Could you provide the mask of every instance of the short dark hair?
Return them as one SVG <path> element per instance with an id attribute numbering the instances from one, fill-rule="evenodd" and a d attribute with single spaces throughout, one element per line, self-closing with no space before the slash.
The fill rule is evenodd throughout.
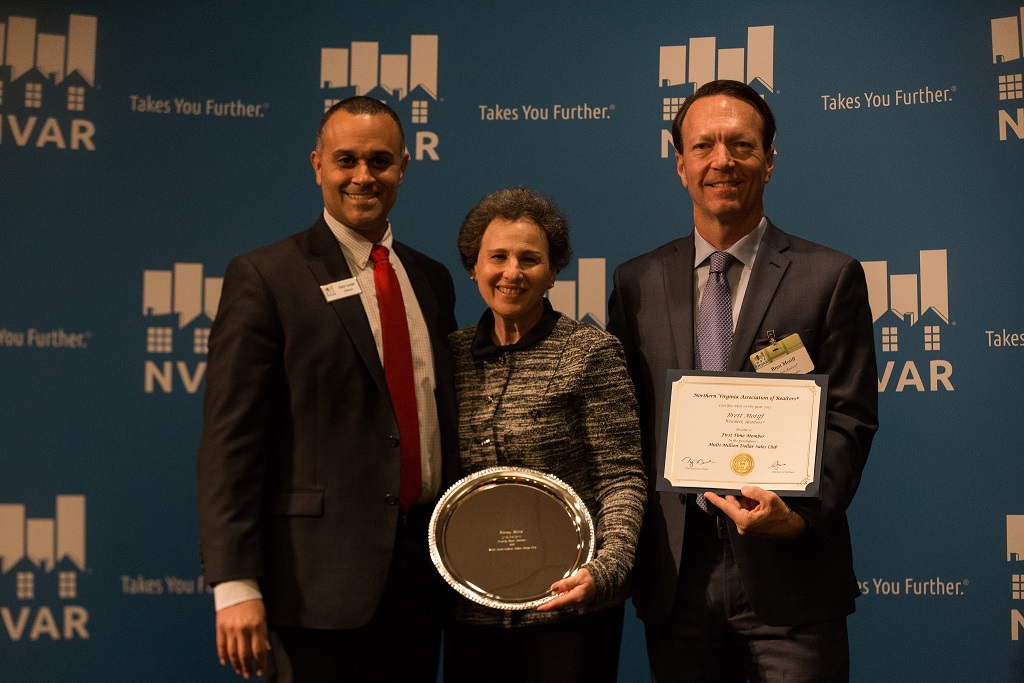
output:
<path id="1" fill-rule="evenodd" d="M 354 96 L 339 101 L 326 110 L 320 121 L 316 138 L 316 149 L 321 150 L 323 132 L 329 119 L 338 111 L 344 111 L 351 114 L 364 115 L 388 115 L 395 123 L 398 129 L 402 152 L 406 149 L 404 131 L 399 116 L 392 108 L 382 101 L 374 98 L 363 96 Z"/>
<path id="2" fill-rule="evenodd" d="M 718 95 L 728 96 L 748 103 L 757 110 L 761 118 L 763 126 L 763 148 L 766 153 L 771 148 L 776 132 L 776 125 L 773 113 L 763 97 L 747 84 L 733 80 L 716 80 L 707 83 L 698 88 L 693 95 L 687 97 L 675 116 L 672 127 L 672 134 L 673 144 L 677 152 L 683 153 L 681 128 L 683 120 L 690 106 L 696 101 L 703 98 Z"/>
<path id="3" fill-rule="evenodd" d="M 567 266 L 573 254 L 570 244 L 568 221 L 552 200 L 525 187 L 500 189 L 487 195 L 471 209 L 462 223 L 458 237 L 458 249 L 464 266 L 468 271 L 476 264 L 484 232 L 494 219 L 501 218 L 511 221 L 527 218 L 536 223 L 545 235 L 549 246 L 549 260 L 554 270 L 561 271 Z"/>

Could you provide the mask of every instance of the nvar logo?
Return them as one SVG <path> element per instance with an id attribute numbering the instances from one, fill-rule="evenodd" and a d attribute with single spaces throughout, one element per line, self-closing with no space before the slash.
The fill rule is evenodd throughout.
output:
<path id="1" fill-rule="evenodd" d="M 143 276 L 143 314 L 148 320 L 146 330 L 146 352 L 149 357 L 144 363 L 144 388 L 146 393 L 171 393 L 178 384 L 189 394 L 196 394 L 204 377 L 207 365 L 206 359 L 211 326 L 216 314 L 221 292 L 222 278 L 205 276 L 202 263 L 176 263 L 171 270 L 145 270 Z"/>
<path id="2" fill-rule="evenodd" d="M 37 18 L 8 16 L 6 22 L 0 23 L 0 144 L 21 147 L 46 148 L 95 151 L 95 124 L 83 116 L 96 89 L 95 71 L 98 21 L 96 16 L 70 14 L 61 33 L 41 32 Z"/>
<path id="3" fill-rule="evenodd" d="M 3 636 L 12 641 L 22 641 L 88 639 L 88 611 L 77 603 L 79 591 L 79 577 L 86 576 L 85 543 L 85 495 L 56 495 L 54 516 L 49 518 L 27 517 L 25 503 L 0 503 L 0 618 L 3 624 Z"/>
<path id="4" fill-rule="evenodd" d="M 716 37 L 691 37 L 683 44 L 661 46 L 659 60 L 659 87 L 662 93 L 660 118 L 669 128 L 663 128 L 661 135 L 661 158 L 670 158 L 674 153 L 670 129 L 676 113 L 687 97 L 705 83 L 719 79 L 737 80 L 750 85 L 763 96 L 774 91 L 774 26 L 748 26 L 746 47 L 720 48 Z"/>
<path id="5" fill-rule="evenodd" d="M 1005 17 L 991 19 L 992 57 L 992 64 L 1002 66 L 1002 72 L 996 75 L 998 90 L 998 98 L 1001 102 L 1024 99 L 1024 82 L 1021 59 L 1024 54 L 1024 7 L 1020 7 L 1017 14 Z M 1024 138 L 1024 107 L 1018 107 L 1014 110 L 1000 109 L 998 113 L 999 140 L 1006 141 L 1011 130 L 1018 140 Z"/>
<path id="6" fill-rule="evenodd" d="M 374 41 L 354 41 L 347 47 L 321 47 L 320 87 L 324 95 L 324 110 L 346 97 L 360 95 L 372 97 L 385 102 L 397 112 L 405 125 L 412 124 L 414 135 L 412 157 L 419 161 L 427 157 L 435 161 L 439 160 L 438 151 L 439 137 L 435 132 L 414 128 L 429 123 L 431 109 L 438 104 L 438 35 L 411 35 L 408 54 L 381 54 L 379 43 Z"/>
<path id="7" fill-rule="evenodd" d="M 547 294 L 554 309 L 573 319 L 589 323 L 601 329 L 605 328 L 605 309 L 608 296 L 606 281 L 606 258 L 578 258 L 577 280 L 557 280 Z"/>
<path id="8" fill-rule="evenodd" d="M 1024 615 L 1018 607 L 1024 602 L 1024 573 L 1021 572 L 1020 563 L 1024 562 L 1024 515 L 1006 515 L 1007 561 L 1016 565 L 1011 571 L 1010 578 L 1010 597 L 1015 606 L 1010 608 L 1011 640 L 1016 641 L 1021 640 L 1024 629 Z"/>
<path id="9" fill-rule="evenodd" d="M 879 393 L 891 388 L 898 393 L 910 390 L 919 392 L 954 391 L 952 362 L 943 358 L 945 341 L 954 325 L 950 321 L 947 264 L 947 250 L 920 250 L 918 273 L 890 273 L 887 261 L 863 261 L 869 293 L 869 300 L 875 327 L 876 346 L 882 365 L 882 374 L 878 382 Z"/>

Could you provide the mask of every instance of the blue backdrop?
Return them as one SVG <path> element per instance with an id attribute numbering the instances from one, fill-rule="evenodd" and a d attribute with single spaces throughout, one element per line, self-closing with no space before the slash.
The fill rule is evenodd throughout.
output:
<path id="1" fill-rule="evenodd" d="M 229 257 L 308 227 L 323 206 L 308 159 L 324 104 L 349 94 L 370 93 L 390 102 L 405 120 L 412 158 L 392 219 L 397 236 L 446 263 L 457 280 L 459 324 L 475 322 L 483 303 L 459 265 L 454 236 L 465 213 L 484 193 L 520 183 L 554 197 L 569 217 L 577 260 L 561 275 L 551 298 L 568 314 L 603 325 L 612 269 L 622 261 L 690 231 L 693 210 L 674 170 L 665 120 L 696 84 L 717 77 L 740 78 L 761 91 L 779 119 L 776 166 L 765 200 L 768 217 L 789 232 L 844 250 L 866 263 L 875 319 L 882 424 L 851 517 L 862 596 L 850 621 L 854 680 L 1024 680 L 1024 513 L 1019 428 L 1024 359 L 1024 305 L 1021 301 L 1024 117 L 1021 1 L 789 3 L 594 2 L 571 9 L 552 2 L 393 2 L 361 9 L 337 3 L 188 2 L 126 7 L 109 1 L 3 1 L 0 13 L 0 679 L 21 681 L 234 679 L 215 662 L 211 597 L 199 573 L 194 475 L 208 331 Z M 629 620 L 622 653 L 623 681 L 647 678 L 640 623 Z"/>

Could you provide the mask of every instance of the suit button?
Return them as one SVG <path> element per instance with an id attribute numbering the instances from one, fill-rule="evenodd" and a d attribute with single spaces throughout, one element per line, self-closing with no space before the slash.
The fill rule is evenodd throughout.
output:
<path id="1" fill-rule="evenodd" d="M 388 493 L 385 497 L 385 501 L 387 505 L 392 506 L 397 505 L 399 501 L 398 497 L 393 494 Z"/>
<path id="2" fill-rule="evenodd" d="M 399 437 L 393 435 L 388 437 L 388 444 L 393 447 L 397 447 L 399 445 L 400 441 Z"/>

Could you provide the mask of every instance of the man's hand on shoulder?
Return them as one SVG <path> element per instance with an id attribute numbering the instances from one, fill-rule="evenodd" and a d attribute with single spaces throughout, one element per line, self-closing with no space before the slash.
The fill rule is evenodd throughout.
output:
<path id="1" fill-rule="evenodd" d="M 222 666 L 230 662 L 236 673 L 249 680 L 253 675 L 262 676 L 265 668 L 266 657 L 270 647 L 265 608 L 262 600 L 248 600 L 216 611 L 216 637 L 218 656 Z"/>
<path id="2" fill-rule="evenodd" d="M 743 486 L 740 498 L 730 495 L 724 498 L 710 492 L 705 493 L 706 499 L 720 509 L 735 522 L 739 535 L 749 535 L 778 540 L 786 540 L 798 538 L 807 530 L 807 522 L 795 512 L 775 493 L 755 486 Z"/>

